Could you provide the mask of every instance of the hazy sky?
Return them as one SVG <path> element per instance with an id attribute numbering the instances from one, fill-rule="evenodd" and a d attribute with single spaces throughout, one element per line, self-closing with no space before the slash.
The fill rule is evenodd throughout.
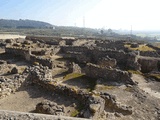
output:
<path id="1" fill-rule="evenodd" d="M 0 0 L 0 18 L 3 19 L 27 19 L 43 21 L 48 22 L 55 25 L 70 26 L 76 26 L 74 25 L 81 27 L 83 26 L 83 18 L 85 18 L 85 27 L 99 28 L 126 29 L 131 29 L 131 24 L 134 31 L 135 30 L 160 30 L 160 14 L 159 16 L 160 8 L 160 0 Z"/>

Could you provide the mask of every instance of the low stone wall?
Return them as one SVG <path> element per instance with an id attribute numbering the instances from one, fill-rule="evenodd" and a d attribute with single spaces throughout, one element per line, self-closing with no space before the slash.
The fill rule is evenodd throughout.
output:
<path id="1" fill-rule="evenodd" d="M 104 111 L 104 106 L 105 104 L 103 100 L 99 100 L 103 98 L 101 98 L 97 96 L 94 96 L 96 97 L 95 100 L 97 101 L 91 101 L 89 100 L 95 98 L 88 93 L 78 89 L 61 84 L 58 84 L 50 82 L 51 78 L 52 80 L 51 70 L 50 70 L 46 68 L 41 68 L 38 66 L 35 67 L 31 67 L 27 70 L 25 71 L 28 71 L 29 75 L 27 79 L 33 82 L 34 83 L 39 85 L 45 88 L 55 92 L 69 96 L 71 96 L 86 106 L 87 109 L 84 112 L 84 117 L 86 117 L 91 118 L 96 120 L 100 114 L 102 114 L 103 109 Z M 90 103 L 95 104 L 100 104 L 98 108 L 95 109 L 98 111 L 93 111 L 92 108 L 94 105 L 90 106 L 89 102 Z M 102 101 L 103 103 L 100 102 Z"/>
<path id="2" fill-rule="evenodd" d="M 130 106 L 127 106 L 116 102 L 115 96 L 109 94 L 105 92 L 101 92 L 103 93 L 100 93 L 100 95 L 105 101 L 105 106 L 110 106 L 106 108 L 110 109 L 110 110 L 115 112 L 122 113 L 124 115 L 128 115 L 132 114 L 133 110 L 134 109 Z"/>
<path id="3" fill-rule="evenodd" d="M 99 66 L 94 64 L 88 63 L 84 69 L 83 71 L 86 75 L 87 76 L 94 78 L 102 78 L 109 81 L 121 82 L 126 83 L 134 84 L 132 80 L 131 81 L 131 77 L 129 73 L 125 71 L 123 71 L 116 69 L 111 69 L 104 67 L 103 68 Z"/>
<path id="4" fill-rule="evenodd" d="M 61 46 L 61 50 L 63 53 L 72 52 L 80 52 L 87 53 L 89 49 L 87 47 L 79 46 Z"/>
<path id="5" fill-rule="evenodd" d="M 104 41 L 97 41 L 96 44 L 99 48 L 100 47 L 108 49 L 112 49 L 123 50 L 124 48 L 124 41 L 116 41 L 106 40 Z"/>
<path id="6" fill-rule="evenodd" d="M 42 65 L 44 66 L 48 66 L 51 70 L 53 66 L 53 61 L 50 59 L 45 58 L 47 59 L 45 59 L 39 56 L 31 55 L 30 56 L 30 62 L 33 63 L 37 62 Z"/>
<path id="7" fill-rule="evenodd" d="M 136 53 L 132 52 L 131 52 L 127 54 L 127 59 L 126 68 L 130 70 L 141 70 L 141 66 L 138 62 L 138 58 L 139 54 L 137 56 Z"/>
<path id="8" fill-rule="evenodd" d="M 160 54 L 159 54 L 155 51 L 140 51 L 140 55 L 142 56 L 155 57 L 159 57 L 160 59 Z"/>
<path id="9" fill-rule="evenodd" d="M 126 53 L 124 51 L 120 51 L 108 49 L 100 48 L 91 48 L 79 46 L 65 46 L 61 47 L 61 52 L 66 54 L 67 52 L 68 56 L 76 58 L 76 56 L 78 61 L 83 61 L 96 63 L 99 59 L 100 58 L 104 58 L 102 57 L 109 56 L 111 58 L 116 59 L 117 63 L 117 64 L 122 65 L 126 65 L 127 61 L 127 57 L 128 57 Z"/>
<path id="10" fill-rule="evenodd" d="M 64 106 L 60 105 L 57 105 L 57 103 L 47 100 L 46 100 L 44 101 L 43 101 L 37 104 L 36 107 L 36 112 L 47 114 L 56 115 L 64 115 L 65 111 L 66 113 Z"/>
<path id="11" fill-rule="evenodd" d="M 13 93 L 18 90 L 18 89 L 25 80 L 25 75 L 21 76 L 23 75 L 16 75 L 15 77 L 11 79 L 4 77 L 0 77 L 0 98 L 3 98 L 11 94 L 12 93 Z"/>
<path id="12" fill-rule="evenodd" d="M 30 53 L 29 49 L 25 49 L 17 47 L 6 47 L 5 50 L 5 52 L 13 55 L 17 55 L 21 56 L 27 60 L 28 62 L 30 59 Z"/>
<path id="13" fill-rule="evenodd" d="M 46 67 L 41 66 L 33 66 L 35 67 L 30 67 L 25 70 L 22 75 L 18 75 L 14 77 L 15 78 L 11 80 L 6 78 L 0 79 L 1 81 L 1 97 L 4 97 L 17 90 L 25 80 L 27 84 L 35 83 L 49 90 L 54 91 L 58 93 L 73 97 L 74 98 L 86 106 L 81 114 L 83 117 L 90 118 L 93 120 L 97 120 L 99 116 L 103 113 L 105 107 L 112 107 L 113 110 L 120 112 L 123 114 L 125 111 L 125 114 L 132 114 L 132 108 L 130 107 L 125 107 L 119 104 L 112 100 L 114 98 L 110 97 L 104 97 L 104 95 L 100 94 L 100 96 L 91 94 L 92 93 L 85 92 L 79 89 L 75 89 L 74 87 L 71 87 L 61 84 L 52 83 L 50 80 L 52 79 L 52 71 Z M 7 113 L 7 115 L 3 116 L 0 112 L 1 116 L 0 117 L 2 118 L 10 116 L 11 115 Z M 111 104 L 109 105 L 108 106 L 108 101 Z M 55 114 L 59 114 L 58 111 L 57 113 L 53 113 Z M 77 119 L 79 118 L 75 118 L 75 120 Z M 14 117 L 13 114 L 12 117 Z"/>
<path id="14" fill-rule="evenodd" d="M 112 58 L 116 59 L 117 63 L 117 64 L 124 65 L 126 64 L 127 60 L 127 54 L 123 51 L 112 50 L 110 49 L 97 48 L 91 51 L 92 57 L 93 60 L 94 58 L 94 61 L 98 61 L 98 59 L 103 57 L 106 56 L 110 56 L 108 57 Z"/>
<path id="15" fill-rule="evenodd" d="M 145 73 L 147 73 L 153 71 L 158 71 L 159 70 L 160 72 L 160 59 L 153 58 L 141 57 L 138 59 L 138 62 L 141 66 L 141 71 Z"/>
<path id="16" fill-rule="evenodd" d="M 116 59 L 109 58 L 107 55 L 106 57 L 100 58 L 97 63 L 100 67 L 110 67 L 115 68 L 117 63 Z"/>
<path id="17" fill-rule="evenodd" d="M 47 66 L 51 69 L 53 66 L 53 61 L 50 59 L 45 58 L 47 59 L 45 59 L 39 56 L 34 56 L 36 55 L 31 54 L 31 51 L 26 49 L 13 47 L 6 47 L 5 50 L 5 52 L 13 55 L 17 55 L 22 56 L 26 60 L 32 63 L 38 62 L 38 63 L 43 65 L 46 66 Z"/>
<path id="18" fill-rule="evenodd" d="M 61 116 L 52 115 L 40 114 L 32 113 L 20 112 L 14 111 L 0 110 L 0 120 L 11 120 L 9 119 L 18 120 L 90 120 L 92 119 L 80 118 L 73 117 Z"/>

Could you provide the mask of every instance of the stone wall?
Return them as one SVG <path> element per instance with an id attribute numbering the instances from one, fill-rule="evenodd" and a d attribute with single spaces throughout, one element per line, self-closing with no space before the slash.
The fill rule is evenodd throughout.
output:
<path id="1" fill-rule="evenodd" d="M 97 63 L 100 67 L 110 67 L 115 68 L 117 63 L 116 59 L 109 58 L 107 55 L 106 57 L 100 58 Z"/>
<path id="2" fill-rule="evenodd" d="M 5 50 L 5 52 L 10 54 L 15 55 L 22 56 L 26 60 L 32 63 L 39 62 L 37 63 L 41 64 L 45 66 L 49 66 L 47 67 L 51 68 L 53 67 L 53 61 L 50 59 L 45 58 L 38 56 L 32 55 L 30 50 L 28 49 L 27 51 L 27 49 L 12 47 L 6 47 Z"/>
<path id="3" fill-rule="evenodd" d="M 127 54 L 127 64 L 126 62 L 127 69 L 136 70 L 141 70 L 141 66 L 138 62 L 138 56 L 140 55 L 136 55 L 136 53 L 132 52 L 131 52 Z M 137 53 L 137 54 L 138 54 L 139 53 Z"/>
<path id="4" fill-rule="evenodd" d="M 124 106 L 119 103 L 116 102 L 115 98 L 108 94 L 97 93 L 100 95 L 95 95 L 79 89 L 77 89 L 74 87 L 62 84 L 63 83 L 59 83 L 51 82 L 52 77 L 51 76 L 52 71 L 48 69 L 46 68 L 48 67 L 38 66 L 34 66 L 36 67 L 31 67 L 28 69 L 26 69 L 26 72 L 29 73 L 28 76 L 26 80 L 28 80 L 45 88 L 52 91 L 56 92 L 60 94 L 63 94 L 67 96 L 72 96 L 70 97 L 74 98 L 82 104 L 84 105 L 84 108 L 82 113 L 81 111 L 81 116 L 88 118 L 90 118 L 93 120 L 97 120 L 98 118 L 103 112 L 106 106 L 107 107 L 110 109 L 110 107 L 111 107 L 113 111 L 117 111 L 123 114 L 132 114 L 132 107 Z"/>
<path id="5" fill-rule="evenodd" d="M 73 117 L 63 116 L 50 115 L 42 114 L 32 113 L 24 112 L 10 111 L 4 110 L 0 110 L 0 120 L 11 120 L 9 119 L 18 120 L 90 120 L 92 119 L 80 118 Z"/>
<path id="6" fill-rule="evenodd" d="M 125 71 L 123 71 L 116 69 L 108 68 L 104 67 L 106 68 L 103 67 L 103 68 L 98 65 L 93 64 L 89 63 L 88 63 L 84 69 L 84 71 L 83 71 L 86 75 L 87 76 L 94 78 L 102 78 L 108 81 L 112 81 L 126 83 L 134 84 L 132 80 L 131 81 L 131 77 L 129 73 Z"/>
<path id="7" fill-rule="evenodd" d="M 155 57 L 160 57 L 160 53 L 159 55 L 156 51 L 140 51 L 140 55 L 142 56 Z"/>
<path id="8" fill-rule="evenodd" d="M 39 57 L 41 56 L 30 55 L 30 62 L 33 63 L 37 62 L 42 65 L 44 66 L 48 66 L 51 70 L 53 66 L 53 61 L 50 59 Z"/>
<path id="9" fill-rule="evenodd" d="M 120 51 L 108 49 L 98 48 L 91 48 L 80 46 L 65 46 L 61 47 L 62 54 L 63 53 L 69 53 L 70 55 L 73 54 L 77 53 L 78 54 L 84 54 L 82 55 L 86 57 L 83 58 L 86 58 L 87 56 L 88 61 L 97 62 L 99 59 L 100 58 L 107 56 L 110 56 L 108 57 L 116 59 L 118 64 L 126 64 L 127 60 L 126 61 L 127 55 L 124 51 Z M 79 61 L 81 61 L 80 59 Z M 82 60 L 83 62 L 83 59 Z"/>
<path id="10" fill-rule="evenodd" d="M 91 51 L 92 55 L 92 59 L 94 59 L 94 61 L 98 61 L 98 59 L 103 57 L 106 56 L 110 56 L 108 57 L 116 59 L 118 65 L 125 65 L 127 61 L 127 54 L 123 51 L 112 50 L 110 49 L 96 48 L 98 49 L 95 49 Z"/>
<path id="11" fill-rule="evenodd" d="M 30 68 L 26 70 L 29 74 L 27 79 L 33 82 L 34 83 L 39 85 L 45 88 L 56 92 L 62 94 L 69 96 L 71 96 L 80 102 L 80 103 L 85 105 L 87 109 L 84 112 L 84 117 L 93 118 L 91 119 L 97 120 L 98 116 L 103 113 L 105 102 L 104 104 L 104 100 L 99 100 L 103 98 L 101 98 L 97 96 L 95 96 L 96 97 L 94 101 L 94 97 L 94 96 L 90 96 L 90 94 L 79 89 L 76 89 L 72 87 L 66 85 L 53 83 L 49 81 L 52 79 L 52 74 L 51 76 L 52 71 L 46 68 L 37 66 L 35 67 L 30 67 Z M 97 110 L 98 111 L 93 111 L 92 108 L 94 104 L 100 104 Z M 91 107 L 89 103 L 92 103 L 92 105 Z M 91 100 L 92 98 L 92 102 Z"/>
<path id="12" fill-rule="evenodd" d="M 61 50 L 63 53 L 72 52 L 82 52 L 80 53 L 84 52 L 82 53 L 87 53 L 89 49 L 87 47 L 79 46 L 61 46 Z"/>
<path id="13" fill-rule="evenodd" d="M 25 75 L 21 76 L 23 75 L 16 75 L 15 77 L 11 79 L 4 77 L 0 77 L 0 98 L 3 98 L 11 94 L 12 93 L 14 93 L 17 89 L 18 91 L 18 89 L 25 80 Z"/>
<path id="14" fill-rule="evenodd" d="M 76 59 L 79 63 L 96 63 L 100 65 L 101 65 L 102 62 L 104 65 L 104 59 L 100 64 L 100 59 L 102 59 L 107 56 L 111 59 L 113 59 L 109 61 L 111 62 L 112 62 L 111 68 L 112 67 L 119 66 L 119 67 L 123 66 L 123 68 L 127 69 L 140 70 L 140 66 L 137 61 L 137 57 L 136 54 L 132 55 L 131 53 L 125 53 L 124 51 L 120 50 L 116 50 L 101 48 L 92 48 L 76 46 L 65 46 L 61 47 L 61 52 L 64 53 L 65 53 L 64 56 L 66 58 L 72 58 Z M 108 62 L 105 63 L 108 64 L 109 62 L 108 60 Z"/>
<path id="15" fill-rule="evenodd" d="M 156 71 L 160 70 L 160 59 L 152 58 L 150 58 L 142 57 L 138 59 L 138 62 L 141 66 L 141 71 L 145 73 L 151 72 L 152 71 Z"/>
<path id="16" fill-rule="evenodd" d="M 30 59 L 30 53 L 29 49 L 25 49 L 17 47 L 6 47 L 5 50 L 5 52 L 13 55 L 21 56 L 27 60 L 28 62 Z"/>
<path id="17" fill-rule="evenodd" d="M 106 40 L 102 41 L 96 41 L 96 45 L 99 47 L 106 48 L 106 49 L 110 49 L 123 50 L 124 48 L 124 41 L 113 41 L 109 40 Z"/>

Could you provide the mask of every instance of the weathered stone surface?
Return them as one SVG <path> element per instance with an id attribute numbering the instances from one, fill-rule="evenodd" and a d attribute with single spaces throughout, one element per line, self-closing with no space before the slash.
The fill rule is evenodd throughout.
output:
<path id="1" fill-rule="evenodd" d="M 3 120 L 90 120 L 92 119 L 80 118 L 70 117 L 58 115 L 59 116 L 53 115 L 46 115 L 42 114 L 30 113 L 21 112 L 11 111 L 0 110 L 0 119 Z"/>
<path id="2" fill-rule="evenodd" d="M 138 58 L 135 52 L 131 52 L 127 54 L 127 61 L 126 66 L 128 69 L 135 70 L 141 70 L 141 66 L 138 62 Z"/>
<path id="3" fill-rule="evenodd" d="M 19 75 L 15 76 L 15 77 L 11 79 L 4 77 L 0 77 L 0 98 L 6 97 L 6 96 L 10 95 L 10 94 L 15 92 L 21 85 L 25 80 L 25 76 Z"/>
<path id="4" fill-rule="evenodd" d="M 77 64 L 73 62 L 71 64 L 70 62 L 67 64 L 68 68 L 68 72 L 71 73 L 81 73 L 81 67 Z"/>
<path id="5" fill-rule="evenodd" d="M 100 93 L 100 96 L 105 100 L 105 104 L 107 108 L 113 111 L 115 111 L 119 113 L 122 113 L 124 115 L 128 115 L 132 114 L 133 108 L 130 106 L 123 105 L 119 103 L 116 102 L 116 100 L 115 96 L 111 95 L 107 93 Z"/>
<path id="6" fill-rule="evenodd" d="M 106 80 L 110 81 L 114 81 L 128 83 L 134 84 L 132 80 L 131 81 L 131 77 L 129 73 L 125 71 L 122 71 L 117 69 L 101 68 L 100 66 L 93 64 L 89 63 L 84 69 L 84 73 L 88 76 L 94 78 L 104 78 Z"/>
<path id="7" fill-rule="evenodd" d="M 138 62 L 141 66 L 141 71 L 147 73 L 147 72 L 156 71 L 160 68 L 160 64 L 158 63 L 160 63 L 160 59 L 152 58 L 140 57 L 138 60 Z"/>
<path id="8" fill-rule="evenodd" d="M 44 101 L 42 102 L 37 104 L 36 107 L 36 111 L 40 113 L 48 114 L 57 115 L 57 114 L 62 115 L 65 113 L 65 108 L 62 106 L 58 105 L 54 102 L 48 101 Z"/>
<path id="9" fill-rule="evenodd" d="M 117 64 L 117 63 L 116 59 L 109 58 L 107 55 L 106 57 L 100 58 L 97 63 L 100 67 L 110 67 L 115 68 Z"/>
<path id="10" fill-rule="evenodd" d="M 88 106 L 83 115 L 84 115 L 85 118 L 92 118 L 93 120 L 97 120 L 99 116 L 103 113 L 105 106 L 105 100 L 98 96 L 93 96 L 95 95 L 91 96 L 88 98 L 87 104 Z"/>

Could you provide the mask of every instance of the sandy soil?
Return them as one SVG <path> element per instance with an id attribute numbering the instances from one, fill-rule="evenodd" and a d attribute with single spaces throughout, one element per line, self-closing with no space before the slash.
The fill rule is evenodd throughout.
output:
<path id="1" fill-rule="evenodd" d="M 27 36 L 17 35 L 5 34 L 0 34 L 0 39 L 9 39 L 13 38 L 11 39 L 18 38 L 25 38 Z"/>
<path id="2" fill-rule="evenodd" d="M 155 83 L 157 82 L 149 82 L 145 80 L 143 76 L 135 74 L 133 74 L 132 79 L 137 82 L 138 82 L 138 87 L 145 92 L 153 97 L 159 98 L 160 100 L 160 91 L 156 90 L 153 90 L 151 86 L 151 84 L 155 84 L 154 85 L 155 88 L 156 86 L 159 82 Z"/>
<path id="3" fill-rule="evenodd" d="M 60 105 L 64 105 L 66 109 L 65 108 L 67 114 L 64 115 L 68 116 L 71 114 L 67 111 L 74 111 L 74 109 L 72 105 L 74 102 L 74 100 L 72 100 L 63 96 L 59 95 L 49 91 L 43 89 L 39 86 L 35 85 L 30 85 L 28 86 L 22 86 L 15 94 L 11 94 L 11 95 L 5 98 L 1 99 L 0 100 L 0 109 L 3 110 L 19 111 L 22 112 L 35 112 L 36 105 L 42 101 L 47 100 L 53 101 Z"/>

